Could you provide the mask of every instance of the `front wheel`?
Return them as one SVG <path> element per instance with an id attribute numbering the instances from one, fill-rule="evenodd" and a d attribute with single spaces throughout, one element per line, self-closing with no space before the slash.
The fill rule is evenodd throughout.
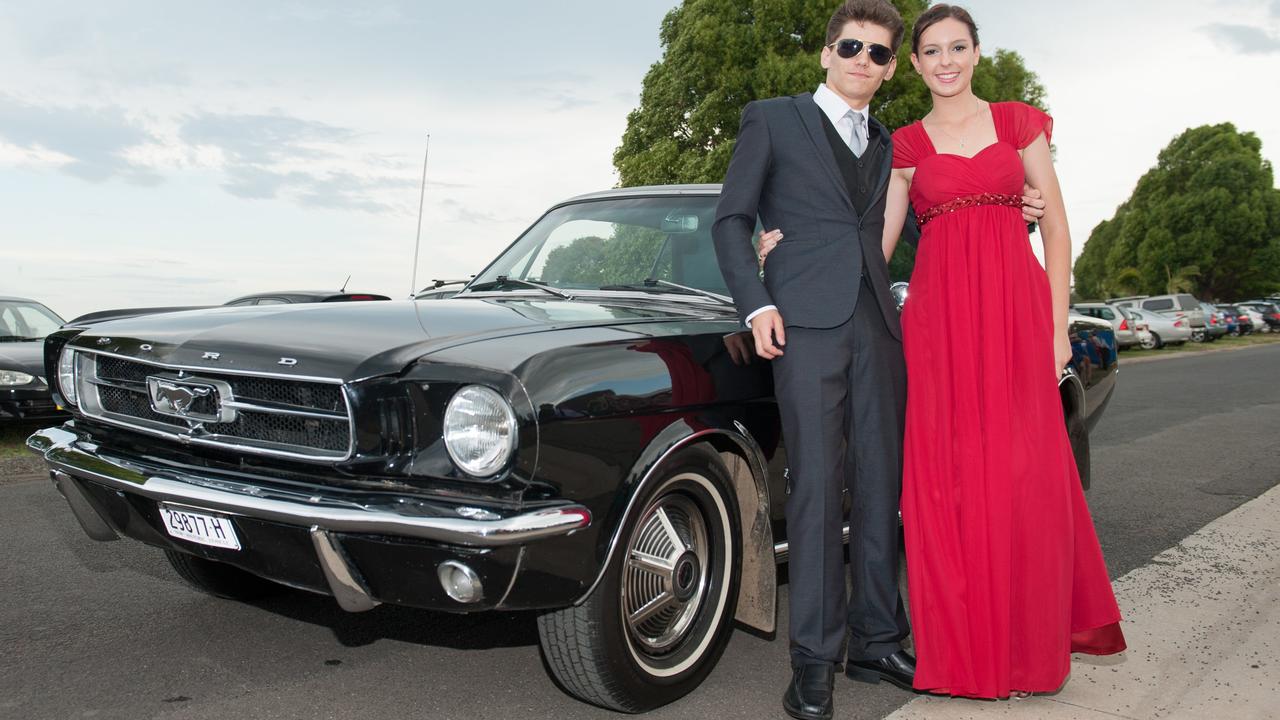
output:
<path id="1" fill-rule="evenodd" d="M 1141 339 L 1141 347 L 1146 350 L 1153 350 L 1159 347 L 1158 337 L 1153 333 L 1149 333 Z"/>
<path id="2" fill-rule="evenodd" d="M 737 599 L 740 561 L 737 505 L 729 475 L 716 453 L 700 446 L 681 451 L 670 460 L 660 478 L 637 502 L 641 510 L 624 529 L 601 582 L 581 605 L 540 615 L 538 625 L 541 644 L 548 667 L 565 690 L 584 701 L 622 712 L 644 712 L 676 700 L 696 688 L 714 667 L 730 637 Z"/>

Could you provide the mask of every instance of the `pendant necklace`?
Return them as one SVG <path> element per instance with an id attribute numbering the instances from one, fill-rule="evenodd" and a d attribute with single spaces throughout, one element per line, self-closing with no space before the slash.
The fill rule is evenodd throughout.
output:
<path id="1" fill-rule="evenodd" d="M 967 132 L 958 137 L 948 131 L 939 124 L 938 128 L 946 135 L 959 143 L 960 149 L 965 149 L 966 145 L 966 140 Z M 962 127 L 967 128 L 969 121 L 981 112 L 980 102 L 975 97 L 975 110 L 973 114 L 966 118 Z"/>

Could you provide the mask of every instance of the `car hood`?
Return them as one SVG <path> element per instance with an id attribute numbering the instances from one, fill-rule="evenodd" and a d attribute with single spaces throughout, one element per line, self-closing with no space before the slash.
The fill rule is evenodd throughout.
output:
<path id="1" fill-rule="evenodd" d="M 285 305 L 238 308 L 217 308 L 116 320 L 90 327 L 73 341 L 72 345 L 157 363 L 210 370 L 259 372 L 350 381 L 397 372 L 427 354 L 472 342 L 568 328 L 725 316 L 727 309 L 694 303 L 659 303 L 623 299 L 569 300 L 512 296 L 469 299 Z"/>
<path id="2" fill-rule="evenodd" d="M 39 377 L 44 377 L 43 360 L 43 341 L 24 342 L 0 343 L 0 369 L 15 370 Z"/>

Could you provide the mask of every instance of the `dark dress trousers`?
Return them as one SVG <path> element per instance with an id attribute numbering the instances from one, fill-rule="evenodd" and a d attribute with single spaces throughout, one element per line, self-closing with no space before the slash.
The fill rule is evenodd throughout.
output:
<path id="1" fill-rule="evenodd" d="M 790 550 L 790 629 L 792 662 L 840 662 L 847 626 L 849 659 L 874 661 L 898 651 L 909 629 L 897 587 L 899 547 L 898 532 L 905 384 L 900 325 L 881 248 L 886 193 L 892 160 L 890 134 L 872 118 L 866 152 L 856 158 L 808 94 L 752 102 L 744 108 L 739 135 L 725 180 L 712 232 L 720 266 L 742 318 L 765 305 L 776 305 L 786 325 L 785 354 L 772 362 L 789 468 L 790 492 L 785 506 Z M 769 255 L 761 281 L 752 240 L 757 215 L 766 229 L 781 228 L 786 236 Z M 846 595 L 842 542 L 843 492 L 849 493 L 851 598 Z"/>

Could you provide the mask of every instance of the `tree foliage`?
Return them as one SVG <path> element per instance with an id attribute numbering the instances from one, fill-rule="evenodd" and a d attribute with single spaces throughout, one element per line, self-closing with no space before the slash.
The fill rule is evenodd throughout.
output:
<path id="1" fill-rule="evenodd" d="M 1161 151 L 1157 164 L 1140 179 L 1131 197 L 1119 207 L 1113 217 L 1095 227 L 1074 267 L 1077 293 L 1084 297 L 1191 291 L 1206 299 L 1235 300 L 1280 290 L 1280 191 L 1275 188 L 1271 164 L 1261 157 L 1261 142 L 1254 133 L 1240 132 L 1230 123 L 1188 129 Z"/>
<path id="2" fill-rule="evenodd" d="M 743 106 L 753 100 L 812 91 L 826 76 L 818 60 L 825 41 L 826 26 L 837 0 L 685 0 L 665 16 L 659 33 L 664 55 L 644 77 L 639 107 L 629 114 L 622 142 L 613 155 L 621 186 L 678 183 L 719 183 L 726 173 Z M 870 113 L 891 131 L 923 117 L 931 107 L 930 93 L 910 64 L 909 30 L 915 19 L 929 4 L 928 0 L 893 0 L 906 22 L 908 36 L 898 54 L 896 75 L 877 92 Z M 1045 108 L 1045 90 L 1017 53 L 1001 50 L 983 58 L 975 73 L 974 88 L 979 96 L 990 101 L 1018 100 Z M 895 278 L 906 279 L 912 263 L 912 248 L 903 243 L 890 269 Z"/>

